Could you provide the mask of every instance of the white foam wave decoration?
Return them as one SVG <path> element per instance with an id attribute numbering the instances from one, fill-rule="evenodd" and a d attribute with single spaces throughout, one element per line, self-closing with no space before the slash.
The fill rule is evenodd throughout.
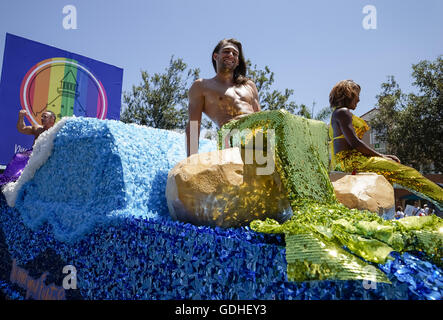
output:
<path id="1" fill-rule="evenodd" d="M 48 160 L 51 155 L 53 150 L 54 140 L 59 131 L 69 119 L 73 118 L 75 117 L 64 117 L 51 128 L 41 134 L 35 142 L 32 153 L 28 162 L 21 175 L 17 181 L 8 183 L 3 187 L 2 191 L 6 199 L 7 203 L 10 207 L 14 207 L 17 196 L 22 186 L 33 178 L 37 170 Z"/>

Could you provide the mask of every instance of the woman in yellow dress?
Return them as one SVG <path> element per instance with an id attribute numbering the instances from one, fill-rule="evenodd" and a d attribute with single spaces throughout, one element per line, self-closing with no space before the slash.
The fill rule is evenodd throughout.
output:
<path id="1" fill-rule="evenodd" d="M 331 117 L 331 122 L 329 128 L 331 155 L 331 169 L 347 172 L 374 172 L 383 176 L 391 183 L 400 185 L 410 191 L 431 202 L 441 210 L 443 209 L 443 189 L 431 181 L 422 176 L 418 171 L 412 168 L 401 164 L 399 159 L 393 155 L 384 155 L 379 153 L 362 141 L 363 136 L 370 128 L 364 120 L 352 114 L 351 110 L 355 110 L 359 101 L 360 86 L 352 80 L 344 80 L 337 83 L 331 91 L 329 98 L 331 107 L 335 109 Z"/>

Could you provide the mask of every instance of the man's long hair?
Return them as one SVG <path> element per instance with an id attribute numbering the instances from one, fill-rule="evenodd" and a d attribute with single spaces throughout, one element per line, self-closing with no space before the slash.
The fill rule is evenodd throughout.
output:
<path id="1" fill-rule="evenodd" d="M 248 80 L 248 78 L 246 78 L 246 64 L 245 59 L 243 55 L 242 45 L 238 40 L 234 39 L 230 38 L 232 39 L 224 39 L 220 41 L 214 49 L 212 54 L 211 56 L 212 62 L 215 72 L 217 72 L 217 69 L 216 62 L 213 57 L 214 53 L 219 53 L 220 50 L 222 46 L 228 43 L 230 43 L 234 45 L 238 48 L 239 52 L 239 62 L 238 66 L 234 69 L 233 78 L 234 83 L 238 85 L 246 83 Z"/>
<path id="2" fill-rule="evenodd" d="M 333 109 L 337 107 L 347 107 L 360 92 L 361 88 L 359 85 L 352 80 L 342 80 L 335 85 L 331 91 L 329 97 L 330 107 Z"/>

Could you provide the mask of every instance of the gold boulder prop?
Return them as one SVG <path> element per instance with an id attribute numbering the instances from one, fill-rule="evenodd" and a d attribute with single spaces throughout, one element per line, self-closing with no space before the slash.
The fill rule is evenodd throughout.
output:
<path id="1" fill-rule="evenodd" d="M 339 202 L 352 209 L 367 210 L 377 213 L 380 215 L 390 210 L 394 207 L 394 190 L 392 186 L 385 177 L 382 176 L 375 173 L 358 173 L 354 175 L 348 173 L 332 172 L 330 174 L 330 179 L 334 188 L 335 194 Z"/>
<path id="2" fill-rule="evenodd" d="M 240 148 L 229 148 L 201 154 L 195 154 L 180 162 L 169 172 L 166 190 L 167 203 L 170 214 L 173 219 L 198 225 L 229 227 L 248 225 L 252 220 L 270 218 L 282 222 L 289 218 L 292 214 L 285 190 L 276 171 L 268 175 L 257 175 L 257 168 L 263 167 L 254 163 L 245 165 Z"/>

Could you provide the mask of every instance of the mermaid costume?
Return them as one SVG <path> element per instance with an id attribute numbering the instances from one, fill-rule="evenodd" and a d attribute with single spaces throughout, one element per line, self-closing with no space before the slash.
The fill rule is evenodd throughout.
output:
<path id="1" fill-rule="evenodd" d="M 373 172 L 383 176 L 392 184 L 396 184 L 429 201 L 439 208 L 439 210 L 443 210 L 443 189 L 433 182 L 423 176 L 415 169 L 381 157 L 363 155 L 363 154 L 356 150 L 349 150 L 341 151 L 335 154 L 333 145 L 333 141 L 337 139 L 345 139 L 344 135 L 333 137 L 333 131 L 330 123 L 329 128 L 331 163 L 330 168 L 338 171 L 351 172 Z M 352 123 L 356 134 L 359 139 L 362 139 L 364 135 L 370 128 L 364 120 L 354 115 L 352 117 Z"/>
<path id="2" fill-rule="evenodd" d="M 255 113 L 227 123 L 218 131 L 218 141 L 219 149 L 239 146 L 243 150 L 255 142 L 259 133 L 264 135 L 263 140 L 271 133 L 276 138 L 272 141 L 275 166 L 283 185 L 293 213 L 290 219 L 282 223 L 269 219 L 252 221 L 249 226 L 257 232 L 285 234 L 288 281 L 329 280 L 369 280 L 390 283 L 385 274 L 373 265 L 386 263 L 392 251 L 400 252 L 418 250 L 423 251 L 431 261 L 441 265 L 442 259 L 443 229 L 443 220 L 435 216 L 417 217 L 409 217 L 398 220 L 384 220 L 376 214 L 365 210 L 350 209 L 337 202 L 328 173 L 329 162 L 328 127 L 325 123 L 293 115 L 284 110 L 274 110 Z M 255 208 L 250 208 L 253 216 Z"/>

